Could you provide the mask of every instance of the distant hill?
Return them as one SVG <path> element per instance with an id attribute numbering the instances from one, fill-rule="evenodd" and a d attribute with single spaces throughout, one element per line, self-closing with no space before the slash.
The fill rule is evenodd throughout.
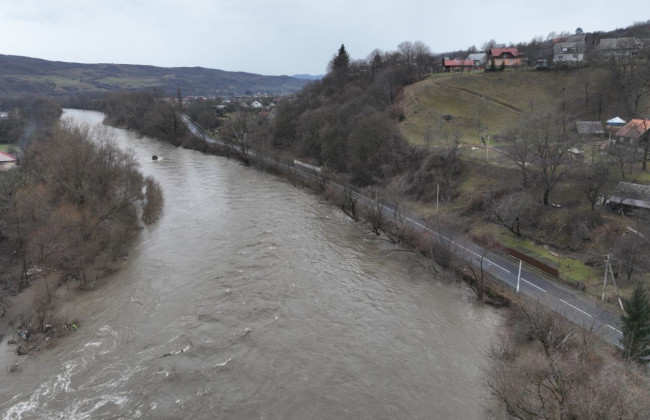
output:
<path id="1" fill-rule="evenodd" d="M 0 54 L 0 95 L 14 95 L 31 93 L 62 96 L 79 93 L 97 93 L 118 90 L 135 90 L 159 88 L 169 95 L 176 95 L 177 88 L 181 88 L 183 95 L 218 96 L 252 94 L 258 93 L 275 94 L 290 93 L 299 90 L 307 80 L 286 76 L 267 76 L 242 72 L 234 72 L 198 67 L 181 67 L 169 68 L 141 65 L 109 64 L 86 64 L 51 61 L 33 58 Z"/>
<path id="2" fill-rule="evenodd" d="M 300 74 L 295 74 L 297 75 L 292 75 L 291 77 L 299 79 L 308 80 L 319 80 L 323 78 L 324 76 L 325 75 L 320 75 Z"/>

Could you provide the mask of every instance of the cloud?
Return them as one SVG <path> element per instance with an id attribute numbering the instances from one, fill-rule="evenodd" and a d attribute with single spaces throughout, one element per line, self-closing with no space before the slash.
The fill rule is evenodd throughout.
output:
<path id="1" fill-rule="evenodd" d="M 373 49 L 392 50 L 402 41 L 421 40 L 437 52 L 453 51 L 494 39 L 501 43 L 527 41 L 536 35 L 546 36 L 550 31 L 572 31 L 579 26 L 588 31 L 613 29 L 612 25 L 625 26 L 634 22 L 641 1 L 629 1 L 617 8 L 616 14 L 610 13 L 611 3 L 600 0 L 576 0 L 570 4 L 556 0 L 525 2 L 510 0 L 481 1 L 461 0 L 450 2 L 415 0 L 390 1 L 376 0 L 306 2 L 302 0 L 193 0 L 189 1 L 155 0 L 48 0 L 0 0 L 0 53 L 24 55 L 54 60 L 86 62 L 114 62 L 168 66 L 199 66 L 269 74 L 322 73 L 333 54 L 343 42 L 353 58 L 365 58 Z"/>

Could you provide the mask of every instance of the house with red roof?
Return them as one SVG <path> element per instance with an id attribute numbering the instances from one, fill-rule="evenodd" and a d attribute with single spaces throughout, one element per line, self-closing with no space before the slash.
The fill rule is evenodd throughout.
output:
<path id="1" fill-rule="evenodd" d="M 625 144 L 636 144 L 645 139 L 649 138 L 650 134 L 650 120 L 646 119 L 632 119 L 626 124 L 616 133 L 616 137 L 619 139 L 618 143 Z"/>
<path id="2" fill-rule="evenodd" d="M 16 161 L 17 161 L 16 157 L 8 153 L 0 151 L 0 170 L 4 170 L 12 168 L 16 165 Z"/>
<path id="3" fill-rule="evenodd" d="M 475 66 L 475 62 L 472 60 L 467 60 L 449 59 L 445 58 L 443 61 L 444 72 L 457 71 L 470 71 Z"/>
<path id="4" fill-rule="evenodd" d="M 514 68 L 523 66 L 525 63 L 524 55 L 515 48 L 492 48 L 487 51 L 488 66 L 492 66 L 493 61 L 496 68 L 504 66 L 507 68 Z"/>

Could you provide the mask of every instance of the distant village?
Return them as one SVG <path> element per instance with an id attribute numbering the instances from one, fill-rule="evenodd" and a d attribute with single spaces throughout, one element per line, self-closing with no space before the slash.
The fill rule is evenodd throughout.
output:
<path id="1" fill-rule="evenodd" d="M 269 97 L 258 94 L 253 96 L 242 96 L 232 95 L 226 99 L 222 99 L 218 97 L 194 96 L 186 96 L 182 97 L 182 105 L 184 109 L 191 104 L 198 102 L 215 101 L 219 103 L 213 106 L 214 113 L 220 116 L 224 116 L 231 112 L 238 111 L 243 111 L 256 112 L 259 117 L 273 117 L 275 114 L 275 110 L 278 104 L 284 100 L 290 99 L 294 95 L 284 96 L 277 96 Z M 164 100 L 170 103 L 175 103 L 179 100 L 174 97 L 169 97 Z"/>
<path id="2" fill-rule="evenodd" d="M 561 66 L 566 66 L 572 63 L 581 63 L 590 55 L 597 60 L 633 55 L 639 51 L 645 46 L 650 45 L 650 40 L 643 40 L 633 37 L 592 39 L 590 44 L 587 40 L 587 36 L 579 29 L 576 34 L 552 39 L 552 54 L 541 52 L 535 57 L 528 57 L 516 47 L 506 47 L 502 45 L 489 48 L 484 52 L 472 52 L 465 58 L 443 58 L 442 63 L 444 70 L 448 72 L 455 71 L 490 70 L 494 71 L 509 68 L 519 68 L 533 65 L 538 70 L 548 70 L 552 65 Z"/>

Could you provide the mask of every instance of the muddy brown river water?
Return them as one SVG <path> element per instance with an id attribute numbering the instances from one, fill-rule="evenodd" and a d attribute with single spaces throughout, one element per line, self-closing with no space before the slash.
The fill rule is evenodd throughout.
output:
<path id="1" fill-rule="evenodd" d="M 0 409 L 5 419 L 100 419 L 119 418 L 174 419 L 483 419 L 491 402 L 482 384 L 482 371 L 500 316 L 495 310 L 470 303 L 465 288 L 433 278 L 418 257 L 376 239 L 320 198 L 277 177 L 242 166 L 234 161 L 178 148 L 116 129 L 118 144 L 133 149 L 145 174 L 155 177 L 164 188 L 166 204 L 160 222 L 143 230 L 123 266 L 94 290 L 84 292 L 64 307 L 65 315 L 81 320 L 81 328 L 58 345 L 31 358 L 17 374 L 7 372 L 16 357 L 4 341 L 0 345 Z M 103 115 L 95 112 L 66 110 L 63 117 L 100 125 Z M 161 156 L 153 163 L 151 155 Z"/>

